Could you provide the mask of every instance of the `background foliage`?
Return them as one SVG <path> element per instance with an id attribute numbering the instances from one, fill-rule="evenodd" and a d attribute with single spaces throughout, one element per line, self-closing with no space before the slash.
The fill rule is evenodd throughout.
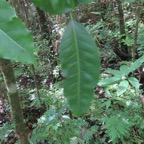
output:
<path id="1" fill-rule="evenodd" d="M 63 3 L 51 1 L 47 2 L 33 0 L 34 3 L 42 9 L 37 8 L 31 1 L 13 2 L 9 2 L 15 7 L 17 14 L 23 22 L 18 19 L 14 11 L 7 2 L 1 0 L 0 5 L 0 12 L 4 14 L 0 16 L 0 43 L 2 44 L 0 48 L 0 57 L 12 60 L 17 82 L 17 87 L 19 91 L 24 116 L 28 130 L 28 137 L 31 143 L 37 144 L 38 143 L 69 143 L 73 144 L 76 143 L 89 144 L 98 143 L 103 144 L 110 143 L 123 143 L 130 144 L 135 143 L 142 144 L 144 137 L 144 127 L 143 112 L 144 108 L 143 87 L 144 78 L 143 69 L 143 64 L 144 60 L 143 53 L 144 46 L 143 37 L 143 1 L 128 0 L 120 1 L 99 1 L 95 0 L 91 1 L 71 1 L 65 0 Z M 0 143 L 19 143 L 13 124 L 5 87 L 3 83 L 3 79 L 0 74 L 0 90 L 1 94 L 0 99 Z M 121 16 L 121 12 L 123 12 L 124 23 L 124 27 L 122 27 Z M 99 54 L 101 58 L 101 76 L 99 81 L 100 61 Z M 39 63 L 36 67 L 27 64 L 34 64 Z M 70 10 L 73 18 L 69 17 Z M 33 34 L 34 42 L 32 38 L 29 33 Z M 28 25 L 29 32 L 24 24 Z M 122 28 L 125 33 L 120 32 Z M 75 22 L 70 20 L 75 18 Z M 63 14 L 61 15 L 52 15 L 54 14 Z M 15 62 L 23 62 L 21 64 Z"/>

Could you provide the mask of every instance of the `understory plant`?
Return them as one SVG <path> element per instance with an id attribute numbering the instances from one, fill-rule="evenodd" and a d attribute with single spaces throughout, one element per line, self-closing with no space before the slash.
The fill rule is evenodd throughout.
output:
<path id="1" fill-rule="evenodd" d="M 128 89 L 129 85 L 131 85 L 137 90 L 139 90 L 140 86 L 140 84 L 138 80 L 139 79 L 137 79 L 133 76 L 131 76 L 134 71 L 135 70 L 139 68 L 142 64 L 144 61 L 144 56 L 142 56 L 129 66 L 125 65 L 120 66 L 120 70 L 118 70 L 108 69 L 108 73 L 114 76 L 111 77 L 103 80 L 102 80 L 97 84 L 100 86 L 104 86 L 102 87 L 108 86 L 114 84 L 118 84 L 117 92 L 117 96 L 123 95 L 122 94 Z"/>
<path id="2" fill-rule="evenodd" d="M 102 101 L 101 107 L 105 109 L 105 116 L 101 118 L 101 121 L 105 123 L 102 129 L 106 131 L 106 135 L 110 138 L 108 142 L 117 143 L 132 143 L 136 142 L 137 143 L 141 143 L 144 135 L 143 134 L 143 129 L 141 124 L 143 123 L 143 110 L 141 102 L 140 96 L 142 92 L 140 89 L 141 84 L 139 83 L 138 79 L 136 79 L 134 75 L 134 71 L 139 68 L 143 64 L 144 60 L 144 57 L 142 56 L 129 66 L 125 65 L 120 66 L 120 70 L 109 69 L 107 70 L 109 74 L 109 78 L 104 79 L 99 82 L 98 85 L 103 88 L 104 93 L 104 97 Z"/>

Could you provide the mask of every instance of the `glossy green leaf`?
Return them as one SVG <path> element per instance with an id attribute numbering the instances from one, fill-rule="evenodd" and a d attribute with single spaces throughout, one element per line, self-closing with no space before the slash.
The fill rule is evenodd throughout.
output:
<path id="1" fill-rule="evenodd" d="M 59 50 L 60 56 L 60 60 L 62 64 L 63 75 L 67 78 L 64 82 L 64 93 L 66 97 L 67 98 L 71 109 L 76 115 L 80 115 L 86 111 L 92 100 L 93 96 L 93 89 L 96 85 L 99 79 L 100 69 L 100 61 L 99 54 L 97 48 L 97 47 L 94 41 L 88 33 L 83 26 L 74 21 L 71 21 L 65 31 L 61 42 Z"/>
<path id="2" fill-rule="evenodd" d="M 134 77 L 129 77 L 128 80 L 132 86 L 136 88 L 137 89 L 139 89 L 140 85 L 139 81 Z"/>
<path id="3" fill-rule="evenodd" d="M 111 85 L 117 83 L 121 81 L 121 77 L 119 76 L 116 76 L 102 80 L 97 84 L 100 86 L 106 86 Z"/>
<path id="4" fill-rule="evenodd" d="M 43 10 L 49 13 L 54 14 L 62 14 L 70 11 L 76 6 L 76 2 L 73 0 L 32 0 L 32 2 Z"/>
<path id="5" fill-rule="evenodd" d="M 33 40 L 28 30 L 22 21 L 15 17 L 15 13 L 9 4 L 3 0 L 1 0 L 0 3 L 0 12 L 2 12 L 4 13 L 0 15 L 0 58 L 2 58 L 17 61 L 21 62 L 26 63 L 36 64 L 36 60 L 34 56 L 34 45 Z M 5 18 L 4 17 L 8 16 L 7 19 Z M 12 14 L 7 14 L 10 13 Z"/>
<path id="6" fill-rule="evenodd" d="M 129 85 L 128 81 L 126 80 L 122 80 L 124 81 L 121 81 L 118 87 L 117 92 L 118 97 L 119 96 L 123 94 L 127 89 Z"/>

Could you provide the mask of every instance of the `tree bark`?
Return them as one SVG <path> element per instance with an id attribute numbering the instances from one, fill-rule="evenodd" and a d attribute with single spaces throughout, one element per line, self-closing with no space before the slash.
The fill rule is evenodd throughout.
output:
<path id="1" fill-rule="evenodd" d="M 15 9 L 17 15 L 28 27 L 30 22 L 29 21 L 29 13 L 28 15 L 29 11 L 29 5 L 28 1 L 24 0 L 10 0 L 10 1 L 12 5 Z"/>
<path id="2" fill-rule="evenodd" d="M 44 39 L 48 38 L 50 33 L 48 29 L 46 15 L 45 17 L 45 12 L 39 8 L 37 7 L 36 6 L 37 16 L 38 14 L 38 19 L 40 27 L 40 30 L 42 34 L 42 38 L 46 38 Z"/>
<path id="3" fill-rule="evenodd" d="M 29 144 L 27 132 L 25 123 L 24 122 L 22 111 L 21 104 L 20 106 L 20 101 L 17 89 L 16 84 L 15 78 L 12 65 L 10 60 L 0 59 L 0 69 L 3 75 L 5 84 L 7 89 L 8 97 L 11 108 L 11 109 L 13 120 L 15 124 L 16 133 L 18 134 L 20 142 L 22 143 L 20 144 Z"/>
<path id="4" fill-rule="evenodd" d="M 141 7 L 139 2 L 138 5 L 136 13 L 136 21 L 134 35 L 134 40 L 133 49 L 132 53 L 133 61 L 137 58 L 138 58 L 137 44 L 138 34 L 138 28 L 140 20 L 141 11 L 142 9 L 142 5 Z"/>
<path id="5" fill-rule="evenodd" d="M 118 14 L 119 18 L 119 23 L 121 38 L 121 48 L 124 53 L 128 54 L 128 46 L 122 41 L 126 39 L 125 25 L 124 16 L 122 5 L 122 4 L 121 0 L 116 0 L 118 5 L 118 9 L 119 15 Z"/>

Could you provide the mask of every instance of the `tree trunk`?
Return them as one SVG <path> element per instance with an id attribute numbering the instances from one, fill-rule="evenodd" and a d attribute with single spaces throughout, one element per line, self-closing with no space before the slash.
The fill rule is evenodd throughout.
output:
<path id="1" fill-rule="evenodd" d="M 122 41 L 126 39 L 125 25 L 124 16 L 122 5 L 121 0 L 117 0 L 118 7 L 119 17 L 119 23 L 121 38 L 121 49 L 124 53 L 128 54 L 128 46 Z"/>
<path id="2" fill-rule="evenodd" d="M 49 32 L 47 24 L 47 20 L 45 14 L 45 12 L 40 9 L 37 7 L 36 6 L 37 16 L 38 14 L 38 19 L 40 27 L 41 35 L 42 33 L 42 38 L 46 38 L 44 39 L 48 38 L 50 33 Z"/>
<path id="3" fill-rule="evenodd" d="M 7 89 L 8 97 L 11 108 L 11 109 L 13 120 L 15 124 L 16 133 L 18 134 L 20 142 L 22 143 L 20 144 L 29 144 L 26 128 L 26 126 L 24 122 L 22 111 L 21 104 L 20 106 L 20 101 L 17 89 L 16 84 L 15 78 L 12 65 L 10 60 L 0 59 L 0 69 L 3 75 L 5 83 Z"/>
<path id="4" fill-rule="evenodd" d="M 12 5 L 15 9 L 17 15 L 28 27 L 29 25 L 29 14 L 28 16 L 29 10 L 29 3 L 25 0 L 17 0 L 19 1 L 15 0 L 11 0 L 11 3 Z"/>
<path id="5" fill-rule="evenodd" d="M 138 58 L 137 44 L 138 34 L 138 28 L 140 20 L 141 11 L 142 9 L 142 5 L 141 7 L 139 2 L 138 5 L 136 12 L 136 21 L 134 35 L 134 40 L 133 49 L 132 53 L 133 61 Z"/>

